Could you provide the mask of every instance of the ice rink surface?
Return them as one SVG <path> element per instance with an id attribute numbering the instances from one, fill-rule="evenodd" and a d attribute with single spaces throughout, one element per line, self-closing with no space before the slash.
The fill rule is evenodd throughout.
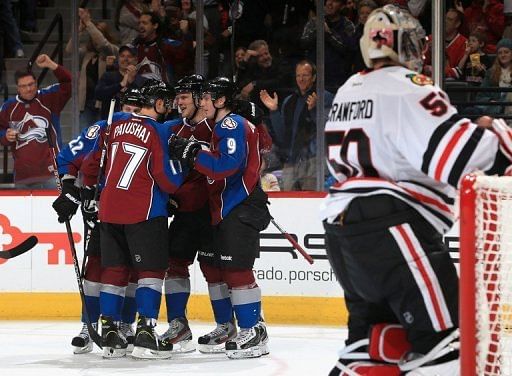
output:
<path id="1" fill-rule="evenodd" d="M 337 359 L 337 352 L 342 346 L 347 331 L 339 328 L 268 325 L 270 355 L 254 359 L 230 360 L 224 354 L 206 355 L 197 352 L 175 356 L 166 360 L 135 360 L 130 357 L 118 359 L 102 359 L 100 350 L 96 348 L 90 354 L 74 355 L 70 344 L 71 338 L 79 332 L 81 326 L 79 322 L 7 321 L 0 321 L 0 376 L 59 376 L 142 375 L 146 376 L 199 375 L 268 376 L 294 375 L 321 376 L 327 375 Z M 214 327 L 205 323 L 190 322 L 195 338 L 208 332 Z M 157 330 L 160 334 L 167 329 L 167 323 L 159 323 Z"/>

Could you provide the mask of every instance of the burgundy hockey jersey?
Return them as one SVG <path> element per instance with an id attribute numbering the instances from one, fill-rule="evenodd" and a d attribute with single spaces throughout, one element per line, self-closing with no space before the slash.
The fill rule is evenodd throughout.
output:
<path id="1" fill-rule="evenodd" d="M 54 143 L 60 148 L 61 140 L 60 114 L 71 95 L 71 75 L 64 67 L 60 66 L 53 72 L 60 83 L 38 90 L 36 97 L 30 101 L 25 101 L 18 96 L 5 102 L 0 111 L 0 142 L 4 145 L 10 145 L 14 161 L 14 179 L 15 183 L 31 184 L 47 180 L 52 178 L 53 162 L 46 136 L 46 128 L 50 128 Z M 5 136 L 10 123 L 19 131 L 17 142 L 9 143 Z"/>
<path id="2" fill-rule="evenodd" d="M 199 210 L 205 206 L 208 201 L 208 194 L 206 177 L 193 169 L 186 177 L 183 184 L 179 188 L 173 195 L 177 200 L 179 204 L 179 211 L 188 212 Z M 209 147 L 212 135 L 212 131 L 214 123 L 206 118 L 194 125 L 190 125 L 187 119 L 182 119 L 172 120 L 163 124 L 170 127 L 171 132 L 181 137 L 198 141 L 205 146 Z"/>

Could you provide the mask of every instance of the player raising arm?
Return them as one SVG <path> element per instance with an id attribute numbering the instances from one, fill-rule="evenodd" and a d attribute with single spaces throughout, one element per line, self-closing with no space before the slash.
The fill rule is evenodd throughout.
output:
<path id="1" fill-rule="evenodd" d="M 453 203 L 461 178 L 467 173 L 477 170 L 490 174 L 502 174 L 511 161 L 510 147 L 500 141 L 510 140 L 509 131 L 500 121 L 494 121 L 492 130 L 486 130 L 458 116 L 447 95 L 427 77 L 420 74 L 423 32 L 420 23 L 406 12 L 394 6 L 388 5 L 374 11 L 367 20 L 360 43 L 363 56 L 370 70 L 353 76 L 337 91 L 325 130 L 329 168 L 338 181 L 330 189 L 322 209 L 329 260 L 343 288 L 349 316 L 347 345 L 330 375 L 354 374 L 346 369 L 355 369 L 354 353 L 366 352 L 370 328 L 377 323 L 398 323 L 404 328 L 407 340 L 403 356 L 393 364 L 374 364 L 367 367 L 382 368 L 382 374 L 437 375 L 457 375 L 459 371 L 458 350 L 458 280 L 455 268 L 441 235 L 453 225 Z M 385 333 L 375 326 L 373 338 Z M 370 359 L 381 360 L 377 355 L 370 353 Z"/>

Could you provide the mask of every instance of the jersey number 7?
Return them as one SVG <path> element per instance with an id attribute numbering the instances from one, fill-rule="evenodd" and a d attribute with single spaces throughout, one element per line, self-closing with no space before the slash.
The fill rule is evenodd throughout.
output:
<path id="1" fill-rule="evenodd" d="M 326 132 L 327 156 L 329 163 L 334 169 L 336 173 L 341 173 L 347 177 L 354 177 L 358 176 L 371 177 L 380 177 L 377 171 L 373 166 L 371 158 L 370 140 L 362 128 L 355 128 L 347 131 L 330 131 Z M 351 146 L 357 148 L 357 161 L 349 160 L 349 150 Z"/>

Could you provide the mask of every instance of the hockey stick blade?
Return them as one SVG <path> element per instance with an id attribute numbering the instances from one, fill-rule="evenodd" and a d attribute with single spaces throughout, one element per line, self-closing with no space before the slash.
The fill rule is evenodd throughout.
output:
<path id="1" fill-rule="evenodd" d="M 16 257 L 25 253 L 31 250 L 38 243 L 38 239 L 37 237 L 32 235 L 28 238 L 18 245 L 8 250 L 2 251 L 0 251 L 0 259 L 8 259 Z"/>

